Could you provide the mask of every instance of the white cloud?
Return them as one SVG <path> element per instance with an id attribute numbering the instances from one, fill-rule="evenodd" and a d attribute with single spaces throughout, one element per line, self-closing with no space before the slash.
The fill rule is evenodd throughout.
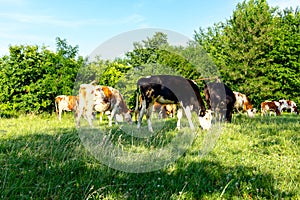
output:
<path id="1" fill-rule="evenodd" d="M 300 1 L 298 0 L 268 0 L 269 5 L 273 7 L 279 6 L 278 7 L 281 9 L 290 8 L 291 6 L 294 10 L 297 6 L 300 6 Z"/>

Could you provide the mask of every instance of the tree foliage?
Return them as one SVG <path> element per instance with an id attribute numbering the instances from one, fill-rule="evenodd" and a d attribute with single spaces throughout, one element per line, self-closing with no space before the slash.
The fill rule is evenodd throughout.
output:
<path id="1" fill-rule="evenodd" d="M 195 40 L 210 54 L 218 68 L 224 80 L 232 89 L 248 94 L 257 107 L 263 100 L 278 100 L 282 98 L 293 99 L 300 103 L 299 94 L 299 64 L 299 53 L 300 47 L 299 43 L 300 29 L 300 23 L 299 12 L 288 9 L 281 11 L 270 7 L 265 0 L 249 0 L 238 4 L 231 18 L 225 22 L 218 23 L 206 30 L 202 29 L 195 33 Z"/>
<path id="2" fill-rule="evenodd" d="M 54 110 L 54 97 L 61 94 L 71 94 L 77 71 L 83 62 L 81 57 L 76 58 L 78 51 L 78 47 L 72 47 L 67 45 L 65 40 L 57 39 L 57 52 L 52 52 L 45 47 L 31 46 L 10 46 L 8 56 L 3 56 L 0 60 L 0 111 L 1 115 L 13 115 L 20 111 L 24 113 L 39 113 L 44 111 L 51 112 Z"/>

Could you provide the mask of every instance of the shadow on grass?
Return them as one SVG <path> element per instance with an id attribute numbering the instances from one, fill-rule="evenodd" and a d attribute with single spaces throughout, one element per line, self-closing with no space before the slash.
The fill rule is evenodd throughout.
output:
<path id="1" fill-rule="evenodd" d="M 132 174 L 114 170 L 100 163 L 91 156 L 88 153 L 81 144 L 75 128 L 68 129 L 56 129 L 57 134 L 38 133 L 28 136 L 15 137 L 14 139 L 0 139 L 0 199 L 100 199 L 104 198 L 119 199 L 182 199 L 221 198 L 219 197 L 230 198 L 236 197 L 245 198 L 264 198 L 268 199 L 279 198 L 289 198 L 296 194 L 276 190 L 274 186 L 275 181 L 271 174 L 255 171 L 255 169 L 244 166 L 238 166 L 234 168 L 223 166 L 220 162 L 204 160 L 200 162 L 192 162 L 185 160 L 185 157 L 180 158 L 177 162 L 164 169 L 154 172 L 138 174 Z"/>

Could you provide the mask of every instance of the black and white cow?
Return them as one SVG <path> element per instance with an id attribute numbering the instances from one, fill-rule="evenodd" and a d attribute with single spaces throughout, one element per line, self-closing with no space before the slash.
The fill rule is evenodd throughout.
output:
<path id="1" fill-rule="evenodd" d="M 177 122 L 177 128 L 180 129 L 180 121 L 182 117 L 182 109 L 184 109 L 186 115 L 191 128 L 194 129 L 194 126 L 191 119 L 191 111 L 197 112 L 199 118 L 200 124 L 203 129 L 209 129 L 211 126 L 211 112 L 206 110 L 202 99 L 200 95 L 200 91 L 197 85 L 192 81 L 184 78 L 180 76 L 162 75 L 158 75 L 154 76 L 148 76 L 144 78 L 139 79 L 137 83 L 137 87 L 142 99 L 140 107 L 137 100 L 136 110 L 139 114 L 138 121 L 138 128 L 140 128 L 143 117 L 145 113 L 146 115 L 148 126 L 148 130 L 153 133 L 153 130 L 150 119 L 154 102 L 157 102 L 161 104 L 177 104 L 179 107 L 177 114 L 178 121 Z"/>
<path id="2" fill-rule="evenodd" d="M 205 99 L 208 106 L 208 109 L 210 109 L 219 117 L 219 121 L 222 121 L 231 122 L 233 110 L 236 99 L 234 94 L 232 90 L 227 86 L 223 83 L 219 82 L 210 82 L 205 84 L 204 89 Z"/>

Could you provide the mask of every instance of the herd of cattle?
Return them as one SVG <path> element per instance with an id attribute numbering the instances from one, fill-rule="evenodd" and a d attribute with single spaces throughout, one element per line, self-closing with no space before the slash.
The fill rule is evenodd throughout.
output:
<path id="1" fill-rule="evenodd" d="M 172 117 L 177 113 L 177 128 L 180 129 L 180 122 L 184 112 L 191 128 L 195 128 L 191 120 L 192 112 L 196 112 L 202 129 L 211 129 L 212 119 L 222 121 L 232 122 L 231 121 L 234 108 L 238 112 L 246 112 L 249 117 L 254 117 L 256 110 L 251 103 L 248 97 L 241 93 L 232 91 L 229 87 L 217 80 L 213 82 L 206 83 L 204 87 L 204 92 L 207 109 L 201 97 L 199 88 L 194 81 L 179 76 L 163 75 L 149 76 L 144 78 L 140 78 L 137 83 L 137 94 L 135 110 L 131 111 L 127 106 L 120 92 L 112 87 L 96 85 L 93 83 L 80 85 L 78 96 L 72 96 L 60 95 L 55 98 L 55 105 L 59 120 L 61 121 L 61 115 L 63 111 L 75 111 L 75 118 L 77 127 L 79 127 L 81 117 L 84 117 L 88 122 L 90 126 L 93 126 L 92 122 L 96 112 L 100 112 L 100 122 L 104 113 L 106 113 L 109 121 L 109 126 L 112 126 L 112 121 L 118 122 L 118 116 L 128 123 L 132 123 L 132 116 L 133 112 L 137 121 L 137 128 L 141 128 L 142 118 L 146 115 L 148 130 L 153 133 L 151 121 L 151 116 L 153 112 L 157 112 L 160 118 Z M 282 100 L 276 101 L 265 101 L 261 103 L 261 115 L 271 114 L 280 115 L 284 109 L 290 110 L 295 113 L 300 114 L 294 101 Z"/>

